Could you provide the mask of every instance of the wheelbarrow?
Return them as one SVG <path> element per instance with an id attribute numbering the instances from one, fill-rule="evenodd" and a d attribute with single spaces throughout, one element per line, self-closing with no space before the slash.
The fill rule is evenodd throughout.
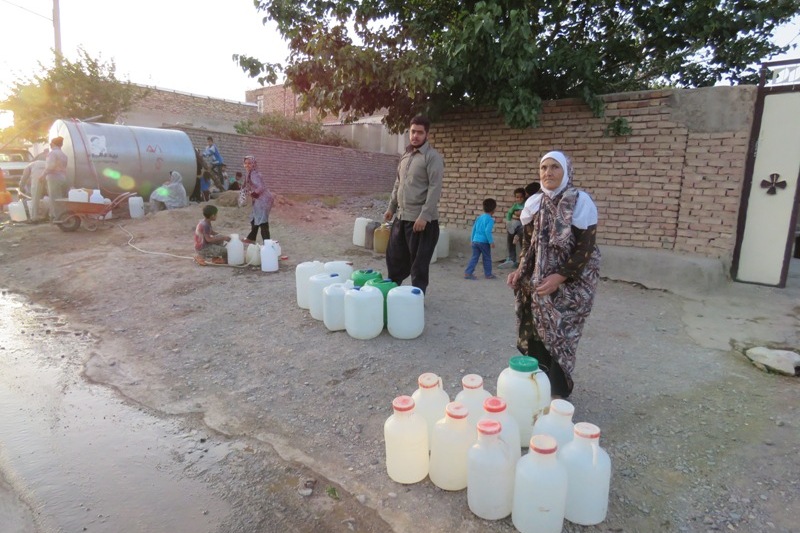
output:
<path id="1" fill-rule="evenodd" d="M 105 223 L 106 216 L 119 206 L 136 194 L 130 192 L 121 194 L 112 200 L 111 203 L 102 203 L 78 202 L 62 199 L 54 200 L 62 207 L 64 211 L 60 218 L 54 222 L 62 231 L 69 232 L 73 232 L 78 230 L 82 226 L 88 231 L 95 231 L 100 225 Z"/>

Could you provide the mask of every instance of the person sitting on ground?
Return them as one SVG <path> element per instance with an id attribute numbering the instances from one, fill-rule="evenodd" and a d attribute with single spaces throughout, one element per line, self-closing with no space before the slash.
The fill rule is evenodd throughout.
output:
<path id="1" fill-rule="evenodd" d="M 518 237 L 522 232 L 522 225 L 519 219 L 526 198 L 525 193 L 525 189 L 520 187 L 514 190 L 514 203 L 509 209 L 506 214 L 505 219 L 507 235 L 507 250 L 508 254 L 506 260 L 498 266 L 502 268 L 512 267 L 516 268 L 518 261 L 518 257 L 516 251 L 516 241 L 518 241 Z"/>
<path id="2" fill-rule="evenodd" d="M 227 260 L 227 250 L 223 244 L 229 241 L 231 237 L 220 235 L 212 229 L 212 221 L 216 221 L 218 210 L 217 206 L 210 205 L 205 205 L 202 211 L 204 218 L 198 222 L 194 233 L 195 261 L 200 265 L 206 265 L 206 260 L 209 259 L 216 264 L 224 264 Z"/>
<path id="3" fill-rule="evenodd" d="M 240 190 L 240 186 L 243 177 L 242 172 L 236 172 L 235 177 L 231 177 L 229 185 L 227 190 Z"/>
<path id="4" fill-rule="evenodd" d="M 497 277 L 492 273 L 491 250 L 494 246 L 492 233 L 494 225 L 494 220 L 493 215 L 496 209 L 496 202 L 493 198 L 488 198 L 483 201 L 483 209 L 484 213 L 477 217 L 473 225 L 471 236 L 472 255 L 465 270 L 464 278 L 470 280 L 475 280 L 474 271 L 478 261 L 481 256 L 483 257 L 483 264 L 484 274 L 486 279 L 494 279 Z"/>
<path id="5" fill-rule="evenodd" d="M 210 200 L 210 187 L 211 189 L 212 176 L 210 172 L 206 170 L 204 170 L 200 178 L 200 191 L 202 200 L 200 201 L 206 202 Z"/>
<path id="6" fill-rule="evenodd" d="M 151 212 L 155 212 L 166 209 L 173 209 L 186 207 L 190 204 L 183 183 L 182 175 L 176 171 L 171 171 L 169 180 L 159 187 L 151 194 L 149 202 Z"/>

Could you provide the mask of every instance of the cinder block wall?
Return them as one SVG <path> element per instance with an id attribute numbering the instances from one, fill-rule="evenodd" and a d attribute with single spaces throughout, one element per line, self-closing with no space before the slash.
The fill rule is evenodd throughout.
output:
<path id="1" fill-rule="evenodd" d="M 571 99 L 545 102 L 538 129 L 512 130 L 492 110 L 454 112 L 432 126 L 431 141 L 445 159 L 445 179 L 439 211 L 442 225 L 466 229 L 481 212 L 481 201 L 488 196 L 498 200 L 496 232 L 504 232 L 503 215 L 513 201 L 513 189 L 538 179 L 538 159 L 549 150 L 560 149 L 573 159 L 574 183 L 593 197 L 599 209 L 598 239 L 601 244 L 672 251 L 728 260 L 732 257 L 755 98 L 757 88 L 745 86 L 684 90 L 643 91 L 605 96 L 605 118 L 596 118 L 581 100 Z M 616 137 L 605 135 L 609 122 L 618 117 L 626 119 L 633 131 L 630 135 Z"/>
<path id="2" fill-rule="evenodd" d="M 270 187 L 274 192 L 282 194 L 331 195 L 349 195 L 390 193 L 396 176 L 398 156 L 343 148 L 252 136 L 214 132 L 194 128 L 176 127 L 188 134 L 194 146 L 202 151 L 207 146 L 206 137 L 212 136 L 227 166 L 229 173 L 244 171 L 242 162 L 245 155 L 255 155 L 261 172 L 266 177 Z"/>

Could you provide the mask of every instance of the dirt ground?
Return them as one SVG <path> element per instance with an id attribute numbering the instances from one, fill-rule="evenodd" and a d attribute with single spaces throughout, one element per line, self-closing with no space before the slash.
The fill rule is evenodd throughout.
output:
<path id="1" fill-rule="evenodd" d="M 275 274 L 251 268 L 199 267 L 191 259 L 191 234 L 201 214 L 198 205 L 132 220 L 123 215 L 95 232 L 64 233 L 52 225 L 3 224 L 0 233 L 0 287 L 62 313 L 73 330 L 88 332 L 95 341 L 81 358 L 85 379 L 111 387 L 124 399 L 165 417 L 177 417 L 213 438 L 237 443 L 212 473 L 199 474 L 233 506 L 219 532 L 317 531 L 410 532 L 514 532 L 510 518 L 488 523 L 469 512 L 465 492 L 445 493 L 426 481 L 406 487 L 390 481 L 384 468 L 383 427 L 395 396 L 414 392 L 418 374 L 430 371 L 441 375 L 448 393 L 455 398 L 463 374 L 478 373 L 491 393 L 510 356 L 515 355 L 513 296 L 502 280 L 465 281 L 463 249 L 432 265 L 424 334 L 416 340 L 395 340 L 385 331 L 375 340 L 355 340 L 343 332 L 331 332 L 296 304 L 294 267 L 304 260 L 351 260 L 357 268 L 385 269 L 384 258 L 351 244 L 353 221 L 358 215 L 378 219 L 387 203 L 380 198 L 306 200 L 281 198 L 272 213 L 271 231 L 288 257 Z M 798 379 L 761 373 L 734 348 L 775 339 L 740 337 L 749 319 L 739 319 L 741 309 L 760 306 L 757 290 L 736 304 L 712 298 L 690 298 L 603 279 L 580 346 L 576 368 L 575 421 L 595 422 L 602 430 L 601 444 L 612 457 L 612 479 L 608 520 L 596 527 L 581 527 L 565 522 L 565 531 L 780 531 L 800 531 L 800 432 Z M 214 229 L 223 233 L 247 233 L 247 210 L 222 206 Z M 800 307 L 789 314 L 760 317 L 761 322 L 779 321 L 800 330 Z M 297 487 L 309 479 L 314 492 L 301 497 Z M 500 242 L 494 252 L 501 257 L 505 243 Z"/>

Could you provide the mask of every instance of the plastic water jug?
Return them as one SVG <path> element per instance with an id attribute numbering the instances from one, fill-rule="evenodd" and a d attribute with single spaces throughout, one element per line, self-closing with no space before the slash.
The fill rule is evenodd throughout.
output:
<path id="1" fill-rule="evenodd" d="M 113 208 L 107 212 L 107 213 L 104 218 L 104 220 L 110 220 L 114 218 Z M 109 198 L 104 198 L 103 200 L 103 204 L 107 205 L 105 206 L 109 206 L 113 203 L 112 202 Z"/>
<path id="2" fill-rule="evenodd" d="M 282 254 L 282 251 L 279 243 L 277 240 L 269 239 L 268 239 L 263 241 L 263 246 L 271 246 L 275 251 L 277 257 L 280 258 Z"/>
<path id="3" fill-rule="evenodd" d="M 545 374 L 539 371 L 538 362 L 535 358 L 524 356 L 510 357 L 508 368 L 504 369 L 498 377 L 497 386 L 497 395 L 506 401 L 509 413 L 513 416 L 519 425 L 520 433 L 520 441 L 524 447 L 529 443 L 534 423 L 543 409 L 543 405 L 549 405 L 550 395 L 549 380 L 546 387 L 541 380 L 537 379 L 537 374 Z"/>
<path id="4" fill-rule="evenodd" d="M 468 472 L 467 499 L 469 509 L 479 517 L 488 520 L 497 520 L 507 517 L 512 511 L 515 464 L 505 444 L 500 441 L 501 424 L 497 420 L 481 419 L 477 426 L 477 441 L 468 452 Z"/>
<path id="5" fill-rule="evenodd" d="M 387 326 L 390 335 L 399 339 L 414 339 L 421 335 L 424 329 L 425 320 L 424 313 L 424 293 L 418 288 L 406 285 L 396 287 L 390 290 L 386 296 Z"/>
<path id="6" fill-rule="evenodd" d="M 323 263 L 319 261 L 310 261 L 299 263 L 295 270 L 296 286 L 296 300 L 299 307 L 303 309 L 308 309 L 310 305 L 308 299 L 308 281 L 311 276 L 317 274 L 322 273 L 324 269 Z"/>
<path id="7" fill-rule="evenodd" d="M 230 234 L 230 240 L 227 244 L 227 261 L 229 265 L 240 265 L 244 264 L 244 243 L 239 238 L 239 234 Z"/>
<path id="8" fill-rule="evenodd" d="M 27 221 L 28 217 L 23 202 L 19 201 L 8 203 L 8 210 L 11 220 L 15 222 L 22 222 Z"/>
<path id="9" fill-rule="evenodd" d="M 469 411 L 468 423 L 472 431 L 474 432 L 478 421 L 483 417 L 484 411 L 483 407 L 485 400 L 493 396 L 483 388 L 483 378 L 476 374 L 467 374 L 461 379 L 462 389 L 456 396 L 454 400 L 465 405 Z"/>
<path id="10" fill-rule="evenodd" d="M 332 274 L 323 272 L 323 273 L 313 275 L 309 279 L 309 308 L 312 318 L 319 320 L 323 320 L 323 291 L 325 287 L 340 281 L 339 275 L 334 273 Z"/>
<path id="11" fill-rule="evenodd" d="M 323 322 L 327 329 L 331 331 L 338 331 L 345 330 L 344 305 L 344 298 L 347 287 L 344 283 L 334 283 L 327 286 L 323 289 Z"/>
<path id="12" fill-rule="evenodd" d="M 564 521 L 568 482 L 566 468 L 556 459 L 557 445 L 555 439 L 548 435 L 534 435 L 529 443 L 530 451 L 518 461 L 516 466 L 514 496 L 512 511 L 512 522 L 517 530 L 522 533 L 561 533 Z"/>
<path id="13" fill-rule="evenodd" d="M 279 269 L 278 257 L 279 257 L 278 253 L 274 247 L 266 244 L 261 247 L 260 251 L 261 257 L 261 268 L 262 272 L 277 272 Z"/>
<path id="14" fill-rule="evenodd" d="M 68 201 L 79 202 L 89 202 L 89 196 L 86 190 L 82 189 L 70 189 L 68 193 Z"/>
<path id="15" fill-rule="evenodd" d="M 574 413 L 574 406 L 568 401 L 561 399 L 554 399 L 550 404 L 549 413 L 539 417 L 533 427 L 533 435 L 544 434 L 554 437 L 560 451 L 569 442 L 573 440 L 574 430 L 574 425 L 572 421 L 572 417 Z"/>
<path id="16" fill-rule="evenodd" d="M 510 455 L 515 463 L 521 456 L 521 446 L 519 430 L 517 422 L 508 412 L 506 403 L 502 398 L 496 397 L 490 397 L 485 400 L 483 406 L 484 414 L 484 418 L 495 420 L 501 423 L 501 427 L 500 440 L 505 443 L 509 450 Z"/>
<path id="17" fill-rule="evenodd" d="M 388 242 L 391 233 L 390 224 L 382 224 L 374 230 L 373 239 L 373 249 L 376 253 L 385 254 L 388 246 Z"/>
<path id="18" fill-rule="evenodd" d="M 383 297 L 383 315 L 384 327 L 387 322 L 387 315 L 386 311 L 387 307 L 386 298 L 389 291 L 397 287 L 396 283 L 390 279 L 376 279 L 369 279 L 364 285 L 374 286 L 380 290 Z"/>
<path id="19" fill-rule="evenodd" d="M 128 198 L 128 205 L 129 211 L 131 218 L 136 219 L 145 217 L 144 206 L 144 201 L 142 197 L 138 196 L 134 196 Z"/>
<path id="20" fill-rule="evenodd" d="M 261 246 L 255 243 L 247 244 L 245 255 L 245 264 L 252 266 L 261 266 Z"/>
<path id="21" fill-rule="evenodd" d="M 430 264 L 433 264 L 437 262 L 437 253 L 438 243 L 436 248 L 435 246 L 431 259 Z"/>
<path id="22" fill-rule="evenodd" d="M 101 191 L 98 189 L 93 189 L 93 190 L 89 198 L 89 202 L 92 203 L 100 203 L 100 204 L 104 203 L 104 198 L 102 195 Z"/>
<path id="23" fill-rule="evenodd" d="M 386 421 L 384 425 L 384 434 L 386 453 L 386 461 L 387 473 L 392 480 L 399 483 L 408 484 L 419 482 L 427 476 L 429 464 L 427 427 L 424 419 L 415 412 L 414 400 L 409 396 L 399 396 L 393 400 L 392 404 L 394 412 Z"/>
<path id="24" fill-rule="evenodd" d="M 324 263 L 324 271 L 330 273 L 337 273 L 343 280 L 347 280 L 351 278 L 353 270 L 353 263 L 348 261 L 343 261 L 331 261 Z"/>
<path id="25" fill-rule="evenodd" d="M 476 433 L 474 428 L 470 427 L 467 420 L 468 408 L 459 402 L 450 402 L 445 409 L 445 415 L 435 425 L 430 437 L 430 446 L 431 450 L 429 472 L 430 481 L 441 489 L 453 491 L 465 489 L 467 485 L 467 466 L 469 450 L 476 441 Z"/>
<path id="26" fill-rule="evenodd" d="M 374 242 L 374 233 L 376 229 L 380 227 L 380 222 L 374 221 L 370 221 L 365 227 L 364 243 L 364 247 L 368 250 L 373 250 Z"/>
<path id="27" fill-rule="evenodd" d="M 345 294 L 345 329 L 351 337 L 364 340 L 376 337 L 380 334 L 383 328 L 382 312 L 383 308 L 383 296 L 377 288 L 368 286 L 350 288 Z"/>
<path id="28" fill-rule="evenodd" d="M 563 447 L 558 458 L 567 471 L 567 491 L 565 515 L 567 520 L 580 525 L 595 525 L 604 521 L 607 513 L 611 470 L 611 463 L 608 454 L 599 445 L 600 429 L 594 424 L 582 422 L 575 424 L 573 440 Z"/>
<path id="29" fill-rule="evenodd" d="M 449 396 L 443 388 L 442 380 L 437 374 L 428 372 L 421 374 L 418 379 L 418 389 L 411 395 L 415 402 L 417 411 L 426 421 L 429 433 L 429 442 L 435 425 L 445 414 L 446 407 L 450 402 Z"/>
<path id="30" fill-rule="evenodd" d="M 355 221 L 353 233 L 353 243 L 354 245 L 363 247 L 365 243 L 365 233 L 366 225 L 370 222 L 372 222 L 372 220 L 368 218 L 358 217 Z"/>
<path id="31" fill-rule="evenodd" d="M 440 226 L 440 230 L 439 237 L 437 243 L 436 250 L 436 254 L 438 258 L 447 258 L 449 255 L 450 242 L 449 237 L 449 232 L 444 228 Z"/>
<path id="32" fill-rule="evenodd" d="M 371 269 L 363 269 L 361 270 L 357 270 L 352 273 L 351 277 L 356 287 L 360 287 L 364 285 L 368 281 L 372 279 L 376 279 L 380 280 L 383 279 L 381 272 L 377 270 Z"/>

